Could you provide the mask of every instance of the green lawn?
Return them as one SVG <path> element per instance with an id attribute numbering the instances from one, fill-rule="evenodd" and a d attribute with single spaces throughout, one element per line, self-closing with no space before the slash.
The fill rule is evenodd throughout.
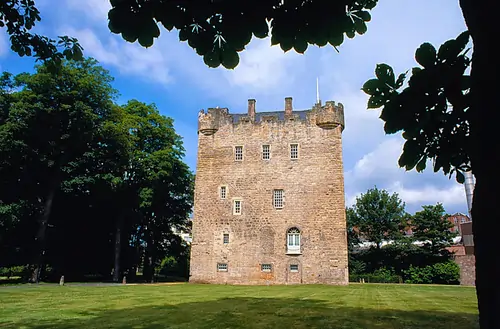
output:
<path id="1" fill-rule="evenodd" d="M 477 302 L 474 289 L 470 287 L 356 284 L 347 287 L 325 286 L 239 286 L 178 284 L 170 285 L 88 287 L 64 286 L 41 286 L 0 288 L 0 328 L 32 329 L 51 328 L 55 329 L 72 328 L 142 328 L 146 329 L 177 328 L 342 328 L 382 329 L 401 328 L 430 329 L 437 328 L 466 329 L 477 328 Z"/>

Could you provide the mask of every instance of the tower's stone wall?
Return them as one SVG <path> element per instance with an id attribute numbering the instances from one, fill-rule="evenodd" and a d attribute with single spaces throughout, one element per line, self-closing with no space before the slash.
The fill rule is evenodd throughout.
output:
<path id="1" fill-rule="evenodd" d="M 213 108 L 199 114 L 198 160 L 197 164 L 190 278 L 191 282 L 241 284 L 280 284 L 311 283 L 348 284 L 348 267 L 341 134 L 344 126 L 343 107 L 328 101 L 325 106 L 316 105 L 312 110 L 292 112 L 292 98 L 286 98 L 285 112 L 255 113 L 255 100 L 249 100 L 248 115 L 232 115 L 227 109 Z M 293 227 L 300 229 L 300 255 L 287 254 L 287 230 Z M 282 189 L 284 193 L 284 208 L 274 209 L 273 194 L 274 189 Z M 299 159 L 290 159 L 290 143 L 298 145 Z M 242 211 L 240 215 L 233 214 L 234 199 L 242 201 Z M 262 145 L 270 145 L 270 160 L 262 160 Z M 235 161 L 235 146 L 243 146 L 243 161 Z M 272 264 L 271 272 L 263 272 L 260 264 Z M 226 199 L 221 199 L 220 186 L 226 186 Z M 218 271 L 217 263 L 227 264 L 227 271 Z M 223 234 L 229 234 L 229 243 L 223 244 Z M 298 271 L 292 271 L 289 265 L 298 265 Z"/>

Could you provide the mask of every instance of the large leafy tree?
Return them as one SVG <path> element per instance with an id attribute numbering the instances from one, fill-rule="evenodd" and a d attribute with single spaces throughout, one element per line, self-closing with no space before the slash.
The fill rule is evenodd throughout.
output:
<path id="1" fill-rule="evenodd" d="M 431 115 L 432 103 L 438 103 L 435 96 L 441 92 L 443 86 L 431 81 L 436 92 L 420 92 L 410 93 L 403 111 L 413 102 L 420 107 L 425 102 L 425 116 L 410 118 L 403 129 L 411 134 L 420 129 L 423 124 L 440 132 L 431 136 L 439 148 L 428 150 L 413 146 L 413 150 L 407 150 L 402 166 L 415 162 L 422 170 L 425 162 L 421 162 L 423 157 L 440 156 L 438 167 L 465 170 L 470 166 L 476 178 L 472 213 L 476 256 L 476 283 L 479 306 L 481 328 L 500 328 L 500 318 L 495 314 L 500 307 L 500 290 L 490 288 L 500 275 L 500 257 L 495 251 L 495 233 L 500 222 L 495 207 L 495 194 L 500 181 L 496 166 L 500 161 L 500 152 L 490 152 L 500 148 L 500 137 L 496 132 L 500 116 L 492 107 L 497 107 L 498 101 L 496 94 L 498 83 L 490 77 L 500 71 L 500 64 L 495 57 L 496 51 L 493 40 L 497 38 L 496 17 L 500 5 L 492 0 L 458 0 L 473 43 L 472 63 L 470 79 L 462 78 L 459 73 L 466 57 L 452 56 L 457 50 L 447 50 L 436 56 L 428 46 L 423 47 L 422 52 L 431 52 L 417 56 L 427 61 L 423 65 L 426 70 L 435 66 L 446 67 L 441 61 L 446 57 L 456 64 L 454 68 L 449 67 L 439 74 L 446 77 L 447 84 L 456 86 L 446 89 L 455 91 L 451 98 L 462 98 L 459 94 L 463 79 L 470 89 L 467 95 L 469 106 L 466 111 L 463 105 L 457 107 L 453 121 L 461 125 L 455 129 L 464 131 L 457 133 L 448 126 L 449 122 L 438 115 Z M 242 51 L 253 36 L 261 38 L 270 35 L 272 44 L 279 44 L 284 51 L 294 48 L 299 53 L 304 52 L 309 44 L 321 46 L 329 44 L 335 47 L 343 43 L 344 36 L 350 37 L 367 32 L 366 22 L 370 20 L 369 10 L 377 4 L 378 0 L 357 0 L 329 1 L 323 0 L 225 1 L 213 1 L 111 0 L 112 8 L 109 13 L 109 27 L 112 32 L 121 34 L 125 40 L 151 47 L 154 39 L 160 35 L 159 23 L 168 30 L 177 29 L 180 41 L 186 41 L 204 60 L 208 66 L 234 68 L 239 62 L 237 52 Z M 415 80 L 429 80 L 431 74 L 419 72 Z M 399 115 L 393 111 L 385 117 L 390 121 L 399 121 Z M 469 136 L 463 150 L 455 144 L 464 142 L 460 135 Z M 455 48 L 464 40 L 464 35 L 456 40 Z M 462 175 L 458 172 L 458 179 L 462 181 Z M 441 103 L 442 109 L 442 97 L 437 97 Z"/>
<path id="2" fill-rule="evenodd" d="M 415 213 L 411 218 L 411 225 L 413 232 L 413 240 L 423 243 L 423 247 L 429 254 L 438 255 L 446 252 L 445 248 L 451 246 L 456 233 L 450 232 L 453 225 L 447 218 L 444 207 L 439 203 L 435 205 L 424 205 L 422 210 Z"/>
<path id="3" fill-rule="evenodd" d="M 110 84 L 112 78 L 95 60 L 89 59 L 84 61 L 64 63 L 58 74 L 53 74 L 46 65 L 38 65 L 34 74 L 23 73 L 15 76 L 11 84 L 20 90 L 11 93 L 4 112 L 5 118 L 0 128 L 0 156 L 2 160 L 0 168 L 0 176 L 9 184 L 9 195 L 3 196 L 3 203 L 7 205 L 12 204 L 18 206 L 20 202 L 31 204 L 31 210 L 28 216 L 38 217 L 38 231 L 36 235 L 40 251 L 40 255 L 33 279 L 38 280 L 43 256 L 45 252 L 47 232 L 56 194 L 60 191 L 62 183 L 71 176 L 74 162 L 81 158 L 90 150 L 96 134 L 109 115 L 112 105 L 112 99 L 115 93 Z"/>
<path id="4" fill-rule="evenodd" d="M 144 275 L 147 281 L 152 281 L 157 262 L 164 258 L 169 249 L 167 243 L 171 238 L 173 229 L 179 229 L 187 225 L 188 215 L 192 207 L 193 185 L 193 176 L 188 167 L 182 160 L 184 153 L 181 137 L 175 133 L 172 119 L 161 115 L 155 105 L 132 100 L 122 107 L 124 115 L 122 125 L 128 132 L 128 147 L 129 159 L 126 174 L 121 181 L 123 194 L 129 201 L 130 211 L 135 214 L 135 221 L 128 223 L 129 228 L 133 228 L 136 242 L 140 243 L 144 248 Z M 116 252 L 120 250 L 119 242 L 123 224 L 123 218 L 118 218 L 115 238 L 117 242 Z M 115 273 L 119 272 L 117 266 L 119 262 L 115 263 Z M 122 205 L 122 210 L 128 210 L 127 206 Z M 115 261 L 119 258 L 119 254 L 115 254 Z"/>
<path id="5" fill-rule="evenodd" d="M 355 227 L 358 235 L 361 239 L 375 244 L 377 249 L 380 249 L 384 240 L 395 240 L 401 238 L 401 229 L 405 214 L 405 205 L 403 201 L 399 199 L 397 192 L 391 195 L 385 190 L 381 190 L 375 187 L 356 198 L 356 202 L 352 209 L 348 213 L 352 226 Z"/>

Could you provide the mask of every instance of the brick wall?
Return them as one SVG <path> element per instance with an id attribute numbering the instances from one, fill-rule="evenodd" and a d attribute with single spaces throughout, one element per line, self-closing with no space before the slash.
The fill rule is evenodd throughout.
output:
<path id="1" fill-rule="evenodd" d="M 210 109 L 208 114 L 200 113 L 199 121 L 198 156 L 196 179 L 190 278 L 190 282 L 243 284 L 286 284 L 309 283 L 348 284 L 347 250 L 341 132 L 343 127 L 331 123 L 341 117 L 343 126 L 343 107 L 340 115 L 331 101 L 325 112 L 321 108 L 308 112 L 306 118 L 287 113 L 283 116 L 265 115 L 255 122 L 254 105 L 248 106 L 252 113 L 235 123 L 226 109 Z M 286 255 L 286 232 L 292 226 L 301 230 L 301 255 Z M 273 189 L 284 189 L 284 208 L 279 210 L 273 207 Z M 290 143 L 299 143 L 299 158 L 295 161 L 290 159 Z M 234 199 L 242 200 L 242 215 L 234 215 L 232 207 Z M 235 161 L 234 148 L 237 144 L 243 146 L 243 161 Z M 262 160 L 262 144 L 270 145 L 271 160 Z M 221 200 L 219 190 L 222 185 L 227 187 L 226 200 Z M 228 272 L 217 271 L 217 263 L 228 264 Z M 272 272 L 261 272 L 261 264 L 272 264 Z M 230 241 L 227 245 L 222 242 L 224 233 L 229 234 Z M 298 265 L 298 271 L 290 271 L 290 265 Z M 320 120 L 325 123 L 321 129 L 316 122 Z"/>
<path id="2" fill-rule="evenodd" d="M 475 255 L 456 255 L 455 258 L 455 262 L 459 265 L 460 269 L 460 285 L 475 286 Z"/>

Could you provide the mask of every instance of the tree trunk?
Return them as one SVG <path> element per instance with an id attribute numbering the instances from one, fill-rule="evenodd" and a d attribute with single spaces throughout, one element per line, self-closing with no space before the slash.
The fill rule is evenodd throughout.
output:
<path id="1" fill-rule="evenodd" d="M 39 246 L 39 253 L 35 268 L 32 274 L 32 282 L 39 283 L 41 276 L 43 268 L 44 258 L 45 254 L 47 231 L 48 224 L 51 212 L 54 198 L 58 183 L 54 180 L 50 185 L 49 191 L 46 198 L 44 206 L 44 211 L 42 216 L 39 222 L 39 229 L 37 234 L 37 238 Z"/>
<path id="2" fill-rule="evenodd" d="M 121 238 L 123 223 L 123 219 L 121 215 L 120 215 L 116 222 L 115 240 L 114 265 L 113 280 L 114 282 L 118 282 L 120 281 L 121 267 L 120 269 L 121 255 L 121 248 L 122 250 L 121 242 Z"/>
<path id="3" fill-rule="evenodd" d="M 146 240 L 146 244 L 144 260 L 144 267 L 143 274 L 145 282 L 154 283 L 155 259 L 155 254 L 154 247 L 153 234 L 148 228 L 145 230 Z"/>
<path id="4" fill-rule="evenodd" d="M 496 1 L 476 0 L 460 0 L 461 8 L 474 43 L 471 76 L 471 118 L 470 122 L 472 170 L 476 178 L 472 209 L 473 228 L 476 260 L 476 289 L 478 301 L 480 328 L 487 329 L 500 328 L 500 289 L 498 283 L 500 276 L 500 254 L 498 250 L 497 236 L 500 229 L 500 216 L 498 210 L 498 190 L 500 186 L 500 182 L 498 170 L 500 161 L 500 135 L 498 131 L 500 104 L 498 94 L 498 75 L 500 71 L 500 66 L 496 50 L 497 28 L 496 16 L 498 11 Z"/>

